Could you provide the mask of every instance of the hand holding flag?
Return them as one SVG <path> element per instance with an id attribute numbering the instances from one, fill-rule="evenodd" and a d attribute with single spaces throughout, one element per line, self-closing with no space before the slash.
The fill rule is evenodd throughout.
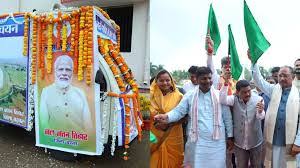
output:
<path id="1" fill-rule="evenodd" d="M 206 41 L 207 51 L 207 55 L 212 56 L 214 51 L 214 43 L 211 38 L 209 34 L 206 36 Z"/>

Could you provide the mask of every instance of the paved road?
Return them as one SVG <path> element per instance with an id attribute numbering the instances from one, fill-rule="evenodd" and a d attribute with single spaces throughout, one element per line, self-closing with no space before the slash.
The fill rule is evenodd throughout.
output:
<path id="1" fill-rule="evenodd" d="M 149 167 L 149 136 L 148 132 L 145 132 L 141 144 L 135 141 L 131 144 L 130 149 L 130 158 L 127 162 L 122 159 L 123 148 L 117 149 L 113 157 L 109 155 L 110 151 L 106 150 L 105 155 L 98 157 L 92 156 L 84 157 L 77 161 L 73 162 L 65 162 L 56 160 L 45 153 L 43 148 L 35 147 L 35 140 L 34 136 L 22 129 L 12 126 L 4 125 L 0 124 L 0 162 L 1 168 L 83 168 L 87 167 L 116 168 L 145 168 Z"/>

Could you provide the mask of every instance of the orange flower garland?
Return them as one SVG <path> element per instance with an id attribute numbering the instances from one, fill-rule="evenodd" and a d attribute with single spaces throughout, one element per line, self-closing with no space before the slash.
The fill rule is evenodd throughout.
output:
<path id="1" fill-rule="evenodd" d="M 25 13 L 24 18 L 24 31 L 23 46 L 23 55 L 26 56 L 27 56 L 28 52 L 28 35 L 29 21 L 29 17 L 30 17 L 28 13 Z"/>
<path id="2" fill-rule="evenodd" d="M 45 73 L 45 60 L 44 55 L 45 47 L 44 47 L 46 43 L 46 37 L 44 36 L 44 32 L 46 29 L 47 28 L 45 22 L 46 16 L 43 16 L 41 20 L 41 26 L 40 33 L 41 31 L 39 38 L 41 39 L 41 43 L 38 44 L 41 46 L 39 53 L 40 51 L 40 60 L 39 58 L 40 67 L 39 67 L 41 71 L 41 78 L 44 79 Z"/>
<path id="3" fill-rule="evenodd" d="M 61 18 L 62 14 L 60 10 L 58 13 L 57 19 L 55 20 L 57 23 L 56 30 L 57 28 L 57 40 L 58 38 L 56 46 L 57 49 L 61 48 L 60 44 L 61 34 L 62 22 Z"/>
<path id="4" fill-rule="evenodd" d="M 81 7 L 80 21 L 80 25 L 79 40 L 79 50 L 78 67 L 78 79 L 79 81 L 83 80 L 83 74 L 84 76 L 83 70 L 84 64 L 83 60 L 84 54 L 84 35 L 85 19 L 85 8 L 83 7 Z"/>
<path id="5" fill-rule="evenodd" d="M 138 114 L 139 108 L 138 103 L 139 105 L 138 101 L 137 96 L 138 98 L 137 94 L 134 94 L 133 98 L 132 96 L 133 105 L 134 111 L 133 109 L 134 115 L 134 116 L 138 132 L 138 140 L 141 141 L 142 135 L 142 130 L 140 126 L 139 127 L 139 122 L 138 118 L 139 120 L 139 116 Z"/>
<path id="6" fill-rule="evenodd" d="M 98 36 L 98 48 L 101 54 L 109 66 L 114 76 L 121 91 L 122 92 L 126 91 L 125 90 L 125 85 L 122 78 L 120 73 L 118 72 L 117 67 L 115 63 L 117 64 L 124 78 L 131 86 L 134 93 L 134 94 L 129 95 L 121 94 L 121 95 L 114 93 L 110 92 L 109 91 L 108 96 L 116 97 L 120 97 L 123 99 L 125 106 L 125 150 L 123 158 L 124 160 L 128 160 L 128 154 L 127 150 L 130 146 L 128 145 L 130 141 L 129 137 L 130 133 L 130 123 L 131 117 L 130 119 L 131 114 L 130 112 L 131 110 L 129 104 L 129 100 L 131 97 L 133 104 L 133 112 L 138 132 L 138 138 L 140 142 L 142 135 L 142 130 L 140 125 L 139 124 L 139 119 L 143 120 L 141 116 L 138 112 L 140 108 L 139 107 L 139 103 L 137 98 L 138 96 L 138 90 L 137 85 L 134 80 L 131 72 L 126 63 L 124 59 L 120 54 L 115 48 L 119 47 L 114 47 L 114 46 L 110 40 L 109 43 L 105 43 L 101 38 L 102 37 Z M 106 44 L 107 46 L 104 45 Z"/>
<path id="7" fill-rule="evenodd" d="M 121 91 L 124 92 L 125 90 L 125 85 L 119 73 L 118 72 L 117 68 L 111 57 L 109 53 L 112 53 L 109 51 L 108 50 L 105 54 L 105 47 L 101 39 L 101 37 L 98 37 L 98 45 L 100 45 L 100 52 L 103 56 L 105 60 L 109 66 L 112 71 L 113 74 Z"/>
<path id="8" fill-rule="evenodd" d="M 125 148 L 124 157 L 123 155 L 124 160 L 127 160 L 128 158 L 128 154 L 127 149 L 129 148 L 130 138 L 130 129 L 131 117 L 130 119 L 131 114 L 130 111 L 131 111 L 129 103 L 129 99 L 125 96 L 124 95 L 123 99 L 125 107 Z"/>
<path id="9" fill-rule="evenodd" d="M 86 14 L 87 26 L 88 35 L 87 40 L 87 59 L 86 66 L 87 70 L 86 77 L 86 82 L 89 86 L 91 84 L 92 74 L 93 50 L 93 9 L 94 8 L 90 7 Z"/>
<path id="10" fill-rule="evenodd" d="M 118 26 L 116 27 L 117 33 L 117 47 L 116 51 L 119 52 L 120 52 L 120 27 Z"/>
<path id="11" fill-rule="evenodd" d="M 75 34 L 74 49 L 74 73 L 77 74 L 78 72 L 78 64 L 79 48 L 78 50 L 79 42 L 79 25 L 80 27 L 79 22 L 79 11 L 76 11 L 75 14 Z"/>
<path id="12" fill-rule="evenodd" d="M 132 99 L 133 105 L 133 111 L 136 124 L 138 131 L 138 137 L 139 141 L 141 141 L 142 135 L 142 130 L 138 122 L 139 122 L 139 117 L 141 120 L 141 116 L 138 115 L 139 108 L 138 103 L 138 98 L 137 100 L 138 95 L 136 93 L 132 94 L 119 94 L 111 92 L 110 93 L 109 91 L 108 96 L 113 97 L 117 97 L 122 98 L 125 106 L 125 152 L 122 154 L 124 155 L 123 158 L 124 160 L 128 160 L 128 151 L 130 140 L 130 129 L 131 117 L 130 119 L 131 113 L 131 109 L 129 103 L 130 99 Z"/>

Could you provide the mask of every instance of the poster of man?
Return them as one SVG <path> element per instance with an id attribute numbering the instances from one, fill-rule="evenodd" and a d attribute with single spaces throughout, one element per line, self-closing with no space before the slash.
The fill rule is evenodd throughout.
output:
<path id="1" fill-rule="evenodd" d="M 74 73 L 74 61 L 72 57 L 58 51 L 55 53 L 53 61 L 53 73 L 46 73 L 43 80 L 40 76 L 37 81 L 38 97 L 38 115 L 37 128 L 39 129 L 37 143 L 38 146 L 77 153 L 90 154 L 94 154 L 97 152 L 96 145 L 96 123 L 95 118 L 99 113 L 97 110 L 95 103 L 95 96 L 99 90 L 94 88 L 100 86 L 94 84 L 88 85 L 83 81 L 79 81 L 76 73 Z"/>
<path id="2" fill-rule="evenodd" d="M 71 85 L 73 74 L 73 61 L 70 57 L 66 55 L 62 55 L 57 58 L 54 64 L 55 81 L 50 85 L 42 89 L 40 105 L 41 115 L 40 115 L 44 125 L 49 128 L 57 130 L 69 131 L 86 132 L 91 132 L 92 128 L 92 123 L 91 116 L 86 96 L 83 91 L 79 88 Z"/>

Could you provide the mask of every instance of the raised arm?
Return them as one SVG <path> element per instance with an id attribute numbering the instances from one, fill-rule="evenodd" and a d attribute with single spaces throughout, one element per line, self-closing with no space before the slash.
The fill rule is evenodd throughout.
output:
<path id="1" fill-rule="evenodd" d="M 275 85 L 268 83 L 262 76 L 260 72 L 259 68 L 257 64 L 254 64 L 252 67 L 252 73 L 255 85 L 264 93 L 269 97 L 271 97 L 272 91 Z"/>
<path id="2" fill-rule="evenodd" d="M 212 40 L 209 35 L 208 37 L 207 35 L 206 39 L 207 47 L 207 67 L 209 67 L 211 69 L 212 73 L 212 77 L 213 85 L 215 89 L 218 89 L 219 77 L 219 75 L 218 75 L 213 63 L 212 54 L 213 56 L 213 45 L 214 45 Z"/>
<path id="3" fill-rule="evenodd" d="M 228 85 L 224 86 L 226 85 L 222 86 L 221 90 L 220 91 L 220 100 L 221 104 L 226 105 L 233 106 L 234 104 L 234 95 L 229 95 L 227 94 L 228 90 Z"/>

